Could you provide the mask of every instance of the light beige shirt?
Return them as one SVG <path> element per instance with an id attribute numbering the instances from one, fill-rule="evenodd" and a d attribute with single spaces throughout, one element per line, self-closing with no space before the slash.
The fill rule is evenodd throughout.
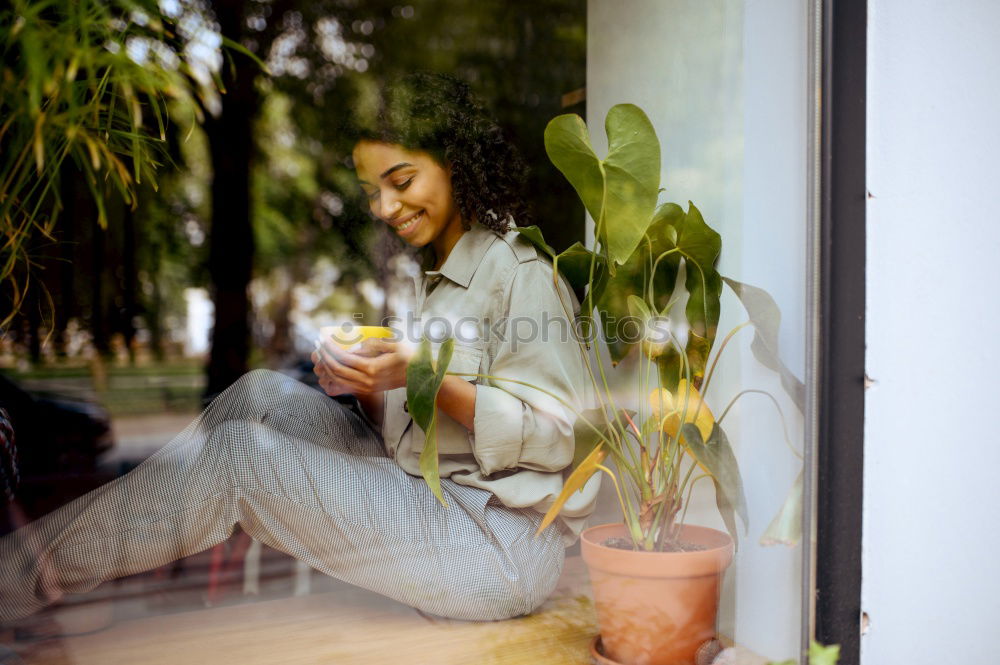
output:
<path id="1" fill-rule="evenodd" d="M 500 378 L 514 379 L 543 388 L 580 411 L 594 405 L 593 385 L 572 327 L 579 303 L 561 275 L 556 290 L 551 262 L 513 228 L 503 236 L 475 222 L 459 239 L 439 271 L 425 270 L 414 278 L 416 308 L 409 318 L 420 323 L 408 326 L 405 315 L 392 325 L 416 342 L 420 329 L 430 336 L 435 357 L 439 346 L 433 342 L 452 336 L 456 341 L 448 371 L 492 375 L 499 378 L 462 377 L 477 385 L 473 432 L 437 409 L 437 430 L 441 477 L 492 492 L 507 506 L 546 512 L 560 492 L 574 455 L 574 413 L 545 392 Z M 420 476 L 419 459 L 425 439 L 423 430 L 413 422 L 407 410 L 405 387 L 385 392 L 382 432 L 387 452 L 407 473 Z M 564 505 L 559 517 L 568 528 L 567 543 L 572 542 L 584 526 L 585 517 L 593 511 L 600 482 L 598 473 Z"/>

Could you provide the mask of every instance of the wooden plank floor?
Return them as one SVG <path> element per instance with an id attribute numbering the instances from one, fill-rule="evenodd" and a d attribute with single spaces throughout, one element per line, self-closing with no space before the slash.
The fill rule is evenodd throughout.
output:
<path id="1" fill-rule="evenodd" d="M 423 615 L 405 606 L 346 585 L 321 593 L 123 621 L 95 634 L 12 645 L 28 665 L 207 665 L 218 664 L 263 665 L 361 664 L 507 665 L 545 663 L 589 664 L 588 643 L 597 630 L 585 569 L 578 556 L 568 558 L 561 581 L 549 601 L 532 616 L 500 622 L 462 622 Z"/>

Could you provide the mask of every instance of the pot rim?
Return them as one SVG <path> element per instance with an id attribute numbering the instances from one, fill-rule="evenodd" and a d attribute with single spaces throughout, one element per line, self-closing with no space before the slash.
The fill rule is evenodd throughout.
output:
<path id="1" fill-rule="evenodd" d="M 731 563 L 735 552 L 734 541 L 728 533 L 708 527 L 685 524 L 682 528 L 682 537 L 707 546 L 705 550 L 682 552 L 668 552 L 627 550 L 605 546 L 602 542 L 609 537 L 628 537 L 627 529 L 623 523 L 612 523 L 589 527 L 581 533 L 581 554 L 587 566 L 611 573 L 637 577 L 684 577 L 717 574 L 725 570 Z"/>

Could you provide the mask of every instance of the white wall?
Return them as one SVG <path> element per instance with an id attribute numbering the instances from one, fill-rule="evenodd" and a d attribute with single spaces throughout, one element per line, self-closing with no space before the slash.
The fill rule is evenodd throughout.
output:
<path id="1" fill-rule="evenodd" d="M 997 293 L 1000 240 L 1000 4 L 993 0 L 947 3 L 911 0 L 869 0 L 868 64 L 867 373 L 875 382 L 866 395 L 863 586 L 862 604 L 871 624 L 861 643 L 863 664 L 998 663 L 995 630 L 1000 614 L 1000 533 L 995 524 L 1000 495 L 1000 437 L 996 421 L 1000 375 L 1000 298 Z"/>
<path id="2" fill-rule="evenodd" d="M 805 242 L 806 218 L 807 17 L 805 4 L 794 0 L 590 0 L 588 16 L 587 120 L 599 155 L 607 149 L 602 127 L 608 109 L 616 103 L 634 102 L 648 113 L 661 140 L 665 199 L 685 205 L 690 198 L 724 238 L 721 273 L 768 289 L 783 311 L 782 343 L 785 362 L 801 376 L 804 363 Z M 750 510 L 750 524 L 724 589 L 719 628 L 765 657 L 782 660 L 798 654 L 800 611 L 800 550 L 760 546 L 757 541 L 785 498 L 802 464 L 784 448 L 779 417 L 765 398 L 750 395 L 727 416 L 725 426 L 740 459 Z M 726 353 L 720 378 L 709 392 L 708 401 L 717 415 L 741 388 L 764 388 L 782 400 L 793 440 L 801 447 L 801 422 L 775 378 L 757 365 L 747 350 L 752 336 L 747 330 Z M 702 483 L 687 521 L 722 528 L 710 483 Z M 719 339 L 746 317 L 732 293 L 725 291 Z M 611 494 L 595 522 L 619 520 Z"/>

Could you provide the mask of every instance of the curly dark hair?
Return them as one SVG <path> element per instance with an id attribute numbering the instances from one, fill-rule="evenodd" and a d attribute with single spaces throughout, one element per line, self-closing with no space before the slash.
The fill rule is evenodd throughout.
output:
<path id="1" fill-rule="evenodd" d="M 503 130 L 473 95 L 468 84 L 450 75 L 416 72 L 394 79 L 381 91 L 374 113 L 357 113 L 348 129 L 354 142 L 368 140 L 397 144 L 411 150 L 424 150 L 443 166 L 450 164 L 453 195 L 461 215 L 463 227 L 468 230 L 473 219 L 498 233 L 507 233 L 510 219 L 520 226 L 528 225 L 528 210 L 522 195 L 527 168 L 514 145 L 507 138 Z"/>

